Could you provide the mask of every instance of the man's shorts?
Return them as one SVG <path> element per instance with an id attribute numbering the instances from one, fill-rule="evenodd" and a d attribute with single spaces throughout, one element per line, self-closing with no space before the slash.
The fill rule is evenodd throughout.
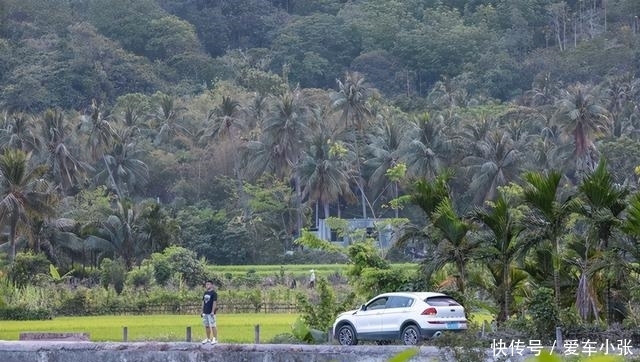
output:
<path id="1" fill-rule="evenodd" d="M 215 315 L 211 314 L 203 314 L 202 320 L 203 322 L 204 327 L 216 327 L 216 320 Z"/>

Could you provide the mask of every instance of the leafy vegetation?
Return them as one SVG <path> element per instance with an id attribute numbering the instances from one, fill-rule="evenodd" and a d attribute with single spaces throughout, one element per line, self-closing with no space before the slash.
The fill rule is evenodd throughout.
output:
<path id="1" fill-rule="evenodd" d="M 340 299 L 353 289 L 359 302 L 385 290 L 441 290 L 453 295 L 471 311 L 483 309 L 495 314 L 497 325 L 548 333 L 553 326 L 587 328 L 638 327 L 640 240 L 638 73 L 640 54 L 640 4 L 636 1 L 469 0 L 443 1 L 238 0 L 230 1 L 112 0 L 68 1 L 5 0 L 0 9 L 0 221 L 4 229 L 0 242 L 1 305 L 32 310 L 107 312 L 131 301 L 142 310 L 148 306 L 139 296 L 165 286 L 178 294 L 198 287 L 204 278 L 214 278 L 223 286 L 243 287 L 242 296 L 259 310 L 269 287 L 286 288 L 305 279 L 305 271 L 286 270 L 287 265 L 349 263 L 348 269 L 320 269 Z M 25 299 L 40 288 L 50 288 L 56 295 L 46 307 Z M 322 219 L 344 244 L 338 246 L 315 237 Z M 373 230 L 348 230 L 348 219 L 376 218 Z M 374 241 L 383 228 L 392 236 L 389 249 L 380 250 Z M 543 290 L 554 305 L 533 303 Z M 246 271 L 225 270 L 221 265 L 247 265 Z M 264 272 L 260 264 L 278 265 L 286 269 Z M 94 305 L 93 295 L 105 296 L 105 305 Z M 411 263 L 399 273 L 391 262 Z"/>

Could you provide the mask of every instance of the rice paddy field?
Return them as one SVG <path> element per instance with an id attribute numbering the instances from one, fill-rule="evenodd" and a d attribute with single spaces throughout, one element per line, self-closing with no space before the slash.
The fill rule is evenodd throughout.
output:
<path id="1" fill-rule="evenodd" d="M 338 273 L 345 274 L 349 265 L 347 264 L 292 264 L 288 265 L 217 265 L 209 267 L 212 272 L 223 274 L 229 274 L 234 277 L 247 275 L 247 273 L 254 273 L 258 276 L 265 277 L 280 275 L 283 270 L 285 274 L 292 274 L 297 277 L 302 276 L 308 276 L 311 269 L 315 271 L 317 276 L 327 276 L 334 273 Z M 392 267 L 407 270 L 417 270 L 419 264 L 413 263 L 393 263 Z"/>
<path id="2" fill-rule="evenodd" d="M 89 333 L 91 341 L 112 342 L 123 341 L 123 329 L 126 325 L 128 332 L 128 341 L 186 341 L 186 328 L 191 327 L 193 341 L 197 342 L 205 338 L 204 330 L 199 316 L 174 315 L 126 315 L 118 316 L 59 317 L 51 320 L 39 321 L 0 321 L 0 340 L 18 340 L 20 332 L 68 332 Z M 255 324 L 260 325 L 260 341 L 266 344 L 279 334 L 291 333 L 292 327 L 299 315 L 278 313 L 267 314 L 263 313 L 243 313 L 241 314 L 220 314 L 217 321 L 219 332 L 219 340 L 223 343 L 253 343 Z M 486 313 L 474 313 L 473 319 L 475 323 L 489 322 L 492 317 Z"/>
<path id="3" fill-rule="evenodd" d="M 123 341 L 123 327 L 127 326 L 128 334 L 128 341 L 186 341 L 186 327 L 191 326 L 192 340 L 197 342 L 205 338 L 205 333 L 198 315 L 191 316 L 179 315 L 124 315 L 118 316 L 57 317 L 51 320 L 39 321 L 0 321 L 0 340 L 18 340 L 20 332 L 70 332 L 89 333 L 90 341 Z M 254 328 L 256 324 L 260 324 L 260 338 L 262 342 L 268 342 L 279 334 L 291 332 L 291 327 L 298 318 L 298 314 L 263 314 L 245 313 L 241 314 L 219 314 L 217 320 L 219 335 L 219 340 L 223 343 L 254 343 Z"/>

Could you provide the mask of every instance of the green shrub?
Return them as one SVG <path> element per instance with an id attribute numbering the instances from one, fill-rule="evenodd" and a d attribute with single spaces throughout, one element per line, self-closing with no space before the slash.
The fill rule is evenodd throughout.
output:
<path id="1" fill-rule="evenodd" d="M 49 266 L 50 262 L 44 254 L 35 254 L 31 252 L 25 253 L 17 253 L 15 257 L 14 262 L 9 269 L 8 276 L 13 283 L 18 287 L 22 287 L 32 282 L 35 276 L 39 274 L 49 274 Z"/>
<path id="2" fill-rule="evenodd" d="M 126 275 L 126 267 L 123 261 L 119 259 L 113 261 L 107 258 L 102 260 L 100 266 L 101 274 L 100 278 L 102 286 L 106 289 L 111 285 L 113 286 L 115 290 L 118 295 L 122 293 L 124 286 Z"/>
<path id="3" fill-rule="evenodd" d="M 283 333 L 275 336 L 267 343 L 274 344 L 301 344 L 305 343 L 291 333 Z"/>
<path id="4" fill-rule="evenodd" d="M 319 278 L 317 284 L 319 301 L 315 304 L 309 301 L 309 297 L 303 294 L 297 295 L 298 308 L 302 315 L 302 319 L 310 329 L 316 329 L 322 331 L 326 331 L 331 328 L 337 315 L 347 309 L 346 305 L 348 305 L 354 297 L 353 293 L 347 298 L 347 302 L 343 303 L 339 303 L 332 288 L 324 278 Z"/>
<path id="5" fill-rule="evenodd" d="M 151 257 L 151 262 L 153 269 L 154 277 L 156 281 L 159 285 L 164 285 L 168 282 L 172 275 L 171 267 L 169 262 L 166 256 L 162 254 L 158 253 L 154 253 Z"/>
<path id="6" fill-rule="evenodd" d="M 148 265 L 144 265 L 139 268 L 135 268 L 127 273 L 126 278 L 126 284 L 136 288 L 148 289 L 152 284 L 154 277 L 154 271 L 152 266 Z"/>
<path id="7" fill-rule="evenodd" d="M 44 309 L 31 309 L 24 307 L 8 307 L 6 308 L 0 308 L 0 320 L 44 320 L 51 319 L 51 311 Z"/>
<path id="8" fill-rule="evenodd" d="M 87 289 L 83 288 L 80 288 L 72 293 L 63 295 L 59 306 L 56 311 L 56 314 L 60 315 L 71 316 L 81 316 L 90 314 L 89 311 L 90 308 L 87 295 L 88 293 Z"/>
<path id="9" fill-rule="evenodd" d="M 461 332 L 444 332 L 443 335 L 432 340 L 434 345 L 435 345 L 440 349 L 441 355 L 443 361 L 455 361 L 478 362 L 483 362 L 486 358 L 485 352 L 488 347 L 486 341 L 477 338 L 477 330 L 471 329 Z"/>
<path id="10" fill-rule="evenodd" d="M 559 323 L 558 312 L 556 309 L 554 302 L 554 293 L 552 289 L 543 287 L 535 290 L 532 297 L 528 303 L 528 313 L 531 318 L 534 329 L 530 332 L 535 333 L 531 336 L 549 343 L 555 339 L 555 328 Z"/>

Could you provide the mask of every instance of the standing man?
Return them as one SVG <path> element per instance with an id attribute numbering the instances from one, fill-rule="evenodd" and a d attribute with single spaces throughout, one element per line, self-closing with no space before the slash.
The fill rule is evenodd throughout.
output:
<path id="1" fill-rule="evenodd" d="M 315 270 L 313 269 L 311 269 L 310 272 L 311 273 L 309 281 L 309 287 L 311 288 L 315 288 L 315 280 L 316 282 Z"/>
<path id="2" fill-rule="evenodd" d="M 202 311 L 203 325 L 204 325 L 207 338 L 201 342 L 204 344 L 208 343 L 213 344 L 217 344 L 217 330 L 215 313 L 217 309 L 216 305 L 217 303 L 217 294 L 214 289 L 213 281 L 207 280 L 205 284 L 206 289 L 203 296 L 203 304 Z"/>

